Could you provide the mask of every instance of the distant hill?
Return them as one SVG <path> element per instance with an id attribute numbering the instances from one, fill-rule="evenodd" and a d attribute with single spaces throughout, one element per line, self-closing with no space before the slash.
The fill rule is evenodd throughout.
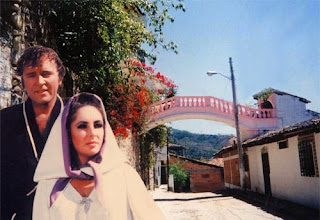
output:
<path id="1" fill-rule="evenodd" d="M 223 146 L 227 145 L 229 139 L 233 135 L 215 135 L 197 134 L 186 131 L 176 129 L 172 129 L 172 132 L 170 136 L 170 143 L 178 144 L 186 147 L 185 156 L 189 158 L 203 160 L 208 160 L 212 158 L 213 154 L 219 151 Z"/>

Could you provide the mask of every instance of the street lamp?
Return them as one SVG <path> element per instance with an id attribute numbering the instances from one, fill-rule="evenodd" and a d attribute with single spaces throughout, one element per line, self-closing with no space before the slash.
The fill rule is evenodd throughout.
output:
<path id="1" fill-rule="evenodd" d="M 230 56 L 229 61 L 230 67 L 231 77 L 228 77 L 223 74 L 220 73 L 215 71 L 208 71 L 207 74 L 209 76 L 216 75 L 218 74 L 230 80 L 231 80 L 232 86 L 233 101 L 234 109 L 235 126 L 236 130 L 237 142 L 238 150 L 239 162 L 240 180 L 241 188 L 244 188 L 245 184 L 244 177 L 245 177 L 244 173 L 243 158 L 243 152 L 241 139 L 239 125 L 238 113 L 238 109 L 236 97 L 235 80 L 233 70 L 232 62 L 232 58 Z"/>
<path id="2" fill-rule="evenodd" d="M 170 129 L 167 125 L 167 141 L 166 145 L 167 149 L 167 156 L 166 154 L 167 158 L 167 177 L 166 175 L 167 181 L 167 191 L 171 190 L 169 188 L 169 173 L 170 169 L 169 164 L 170 160 L 169 162 L 169 141 Z"/>

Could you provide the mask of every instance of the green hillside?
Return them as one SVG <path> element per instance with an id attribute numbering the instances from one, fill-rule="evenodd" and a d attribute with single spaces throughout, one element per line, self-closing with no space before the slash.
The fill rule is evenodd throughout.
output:
<path id="1" fill-rule="evenodd" d="M 207 160 L 211 158 L 213 154 L 219 151 L 223 146 L 227 145 L 228 139 L 233 135 L 215 135 L 197 134 L 186 131 L 176 129 L 172 129 L 172 132 L 170 136 L 170 143 L 178 144 L 186 147 L 185 156 L 189 158 L 203 160 Z"/>

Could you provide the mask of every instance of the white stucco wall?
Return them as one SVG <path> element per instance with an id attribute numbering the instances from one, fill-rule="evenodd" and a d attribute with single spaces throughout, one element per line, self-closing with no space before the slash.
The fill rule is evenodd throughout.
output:
<path id="1" fill-rule="evenodd" d="M 160 147 L 162 148 L 157 147 L 155 150 L 155 151 L 157 154 L 157 160 L 161 161 L 164 160 L 166 161 L 167 159 L 167 147 Z"/>
<path id="2" fill-rule="evenodd" d="M 277 116 L 280 120 L 279 121 L 279 126 L 282 127 L 305 121 L 314 117 L 306 111 L 306 103 L 299 101 L 299 98 L 288 95 L 281 95 L 275 94 L 274 98 L 275 106 L 277 110 Z"/>
<path id="3" fill-rule="evenodd" d="M 161 184 L 161 161 L 157 161 L 156 159 L 155 163 L 154 170 L 155 184 L 158 186 L 162 185 Z"/>
<path id="4" fill-rule="evenodd" d="M 288 139 L 288 148 L 282 149 L 278 149 L 278 143 L 276 142 L 260 146 L 252 147 L 248 149 L 249 164 L 250 168 L 251 190 L 261 192 L 259 193 L 264 193 L 264 184 L 262 164 L 261 153 L 262 148 L 265 147 L 269 154 L 270 174 L 271 190 L 274 197 L 291 201 L 311 207 L 316 208 L 320 207 L 320 177 L 307 177 L 301 176 L 298 148 L 298 136 L 296 136 Z M 318 168 L 320 168 L 319 162 L 320 160 L 320 133 L 315 134 L 316 151 L 318 164 Z"/>
<path id="5" fill-rule="evenodd" d="M 264 185 L 263 173 L 262 162 L 261 153 L 261 149 L 267 146 L 261 145 L 263 146 L 258 146 L 249 148 L 247 152 L 249 160 L 250 182 L 251 180 L 251 190 L 256 192 L 263 193 L 265 192 Z"/>
<path id="6" fill-rule="evenodd" d="M 156 183 L 154 184 L 157 184 L 159 187 L 161 184 L 161 161 L 167 161 L 167 147 L 161 147 L 163 148 L 157 147 L 155 150 L 155 167 L 154 167 Z"/>

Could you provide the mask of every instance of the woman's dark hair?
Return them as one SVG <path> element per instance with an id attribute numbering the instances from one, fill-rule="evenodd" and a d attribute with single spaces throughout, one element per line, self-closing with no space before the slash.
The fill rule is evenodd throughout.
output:
<path id="1" fill-rule="evenodd" d="M 66 124 L 67 131 L 69 143 L 71 165 L 72 169 L 78 169 L 80 164 L 79 158 L 77 153 L 74 147 L 71 136 L 71 123 L 75 120 L 77 111 L 82 107 L 87 106 L 92 106 L 96 108 L 101 114 L 103 118 L 103 127 L 105 127 L 105 123 L 104 111 L 102 107 L 102 103 L 100 101 L 95 95 L 88 93 L 80 93 L 80 94 L 72 98 L 71 98 L 68 115 L 67 117 Z"/>
<path id="2" fill-rule="evenodd" d="M 39 65 L 40 62 L 43 57 L 50 60 L 55 62 L 59 73 L 59 78 L 62 80 L 65 74 L 65 67 L 62 62 L 58 55 L 53 49 L 41 46 L 35 46 L 27 48 L 22 55 L 19 59 L 17 63 L 17 75 L 22 76 L 25 67 L 28 66 L 34 67 Z"/>

